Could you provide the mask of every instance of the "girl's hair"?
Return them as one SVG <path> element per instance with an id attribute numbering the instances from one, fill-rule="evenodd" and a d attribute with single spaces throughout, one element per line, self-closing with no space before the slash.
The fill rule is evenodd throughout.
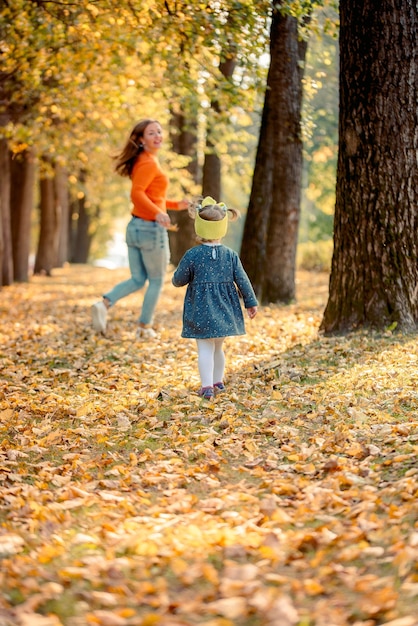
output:
<path id="1" fill-rule="evenodd" d="M 201 207 L 200 200 L 190 203 L 188 210 L 190 217 L 195 218 L 197 211 L 202 219 L 209 221 L 221 221 L 225 216 L 226 211 L 229 216 L 229 221 L 236 221 L 240 216 L 240 212 L 234 208 L 228 208 L 224 205 L 214 204 Z"/>
<path id="2" fill-rule="evenodd" d="M 142 137 L 148 125 L 152 123 L 159 123 L 158 120 L 150 119 L 144 119 L 137 123 L 131 132 L 129 137 L 124 147 L 113 157 L 116 162 L 115 167 L 115 171 L 122 176 L 127 177 L 131 177 L 132 171 L 136 161 L 139 156 L 144 149 L 142 143 Z"/>

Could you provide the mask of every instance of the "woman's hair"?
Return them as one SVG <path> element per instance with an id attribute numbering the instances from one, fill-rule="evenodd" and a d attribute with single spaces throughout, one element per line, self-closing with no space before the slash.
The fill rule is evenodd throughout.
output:
<path id="1" fill-rule="evenodd" d="M 142 138 L 145 130 L 150 123 L 160 123 L 156 120 L 152 119 L 144 119 L 137 123 L 131 132 L 129 137 L 124 147 L 113 157 L 116 163 L 115 166 L 115 171 L 122 176 L 127 177 L 131 177 L 133 168 L 138 157 L 144 149 L 142 143 Z"/>

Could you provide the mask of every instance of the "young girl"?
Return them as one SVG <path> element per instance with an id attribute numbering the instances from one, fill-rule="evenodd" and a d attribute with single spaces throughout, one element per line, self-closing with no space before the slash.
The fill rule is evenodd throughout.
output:
<path id="1" fill-rule="evenodd" d="M 239 211 L 229 208 L 207 196 L 199 206 L 192 206 L 189 210 L 190 215 L 195 218 L 195 231 L 201 244 L 188 250 L 181 260 L 171 280 L 176 287 L 188 285 L 184 302 L 182 338 L 196 338 L 198 353 L 198 367 L 201 380 L 201 387 L 198 394 L 207 400 L 213 398 L 214 394 L 225 389 L 223 381 L 225 362 L 223 347 L 224 339 L 228 336 L 245 334 L 244 320 L 239 295 L 241 294 L 250 320 L 257 314 L 257 300 L 251 284 L 237 253 L 220 243 L 226 233 L 228 225 L 228 212 L 233 222 L 239 215 Z"/>

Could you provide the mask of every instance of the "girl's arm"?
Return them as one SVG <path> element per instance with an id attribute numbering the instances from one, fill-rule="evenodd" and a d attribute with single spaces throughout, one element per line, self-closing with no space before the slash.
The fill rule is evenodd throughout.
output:
<path id="1" fill-rule="evenodd" d="M 172 284 L 176 287 L 180 287 L 186 285 L 191 282 L 192 274 L 191 266 L 187 258 L 187 252 L 180 261 L 173 275 L 172 280 Z"/>
<path id="2" fill-rule="evenodd" d="M 247 310 L 253 309 L 257 309 L 258 302 L 254 291 L 248 276 L 245 271 L 239 258 L 238 254 L 234 253 L 234 280 L 241 294 L 244 301 L 244 305 Z M 257 311 L 256 310 L 252 317 L 254 317 Z"/>

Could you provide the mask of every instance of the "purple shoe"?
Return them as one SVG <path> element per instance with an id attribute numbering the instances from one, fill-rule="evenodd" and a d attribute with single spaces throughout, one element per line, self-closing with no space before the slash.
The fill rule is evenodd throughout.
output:
<path id="1" fill-rule="evenodd" d="M 212 386 L 207 386 L 209 387 L 203 387 L 198 391 L 198 395 L 207 400 L 213 399 L 214 395 L 214 390 Z"/>

